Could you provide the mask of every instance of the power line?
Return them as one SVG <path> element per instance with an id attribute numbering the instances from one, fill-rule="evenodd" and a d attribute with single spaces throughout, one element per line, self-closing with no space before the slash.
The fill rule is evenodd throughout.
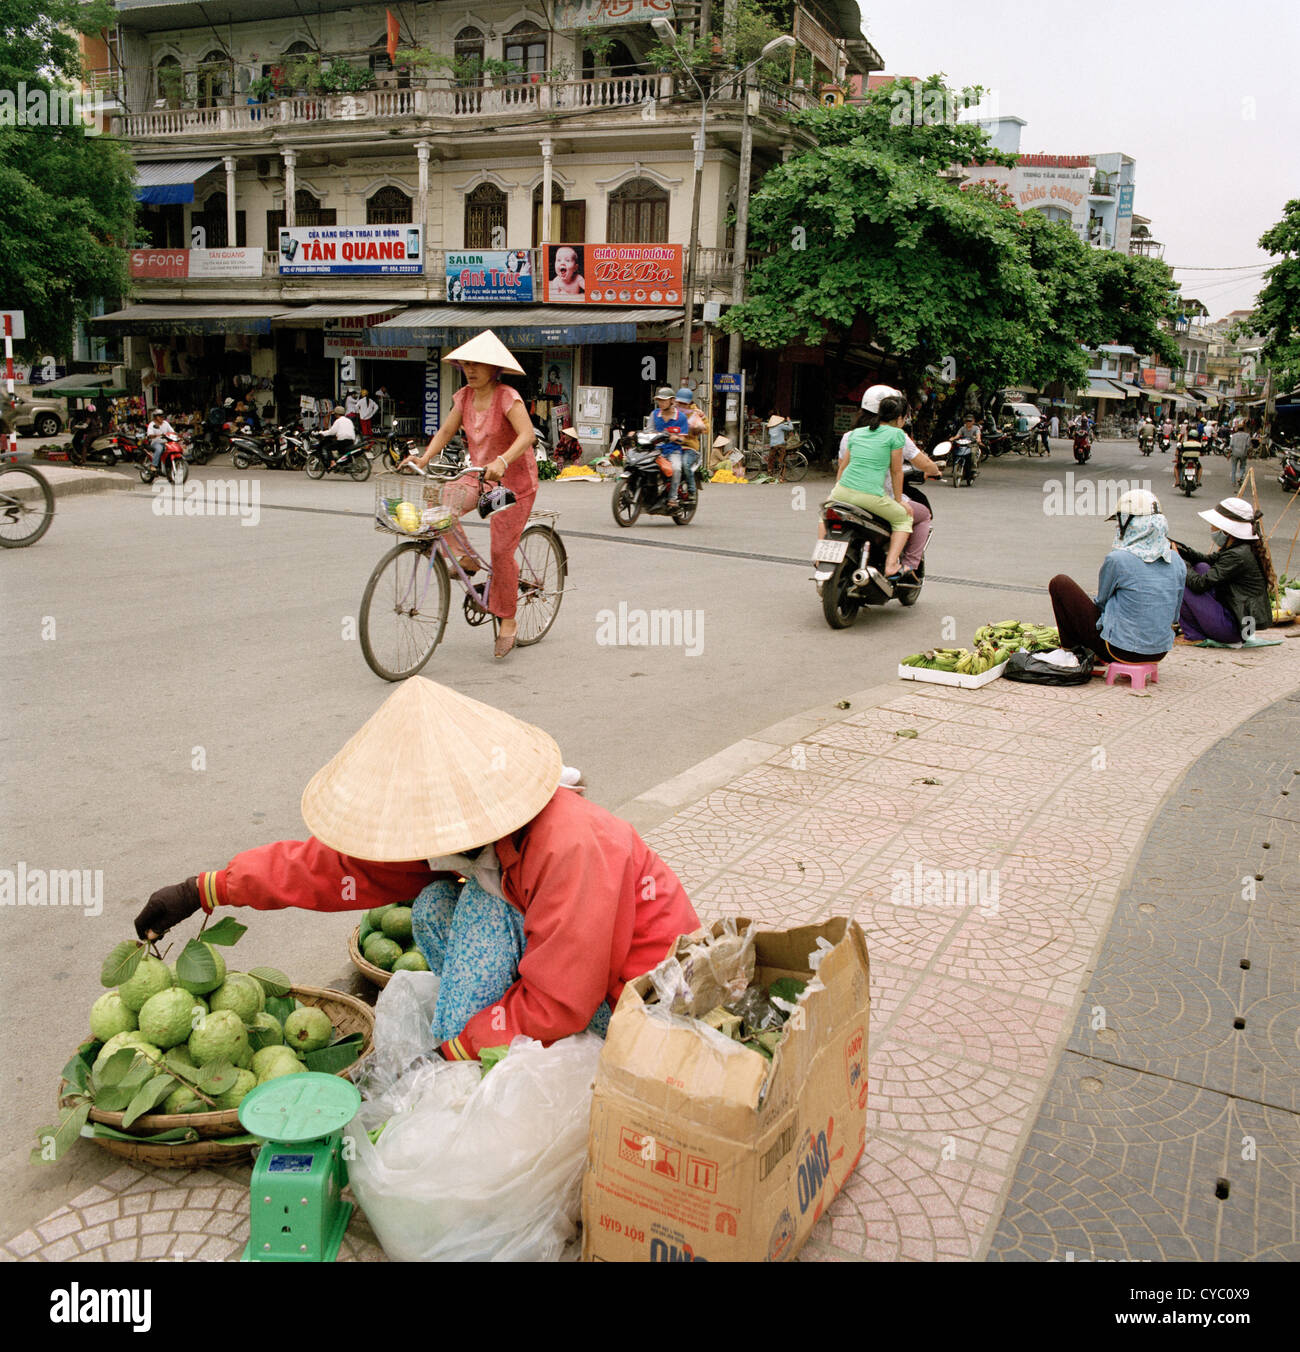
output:
<path id="1" fill-rule="evenodd" d="M 1236 267 L 1198 267 L 1178 265 L 1168 265 L 1174 270 L 1206 272 L 1210 271 L 1217 272 L 1250 271 L 1263 270 L 1272 266 L 1272 262 L 1254 265 L 1244 265 Z"/>

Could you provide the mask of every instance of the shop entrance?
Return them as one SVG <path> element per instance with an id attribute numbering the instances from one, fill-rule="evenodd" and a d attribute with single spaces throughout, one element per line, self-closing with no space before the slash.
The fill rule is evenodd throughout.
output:
<path id="1" fill-rule="evenodd" d="M 584 383 L 596 386 L 610 386 L 613 390 L 613 412 L 615 420 L 627 427 L 640 428 L 654 406 L 653 396 L 656 388 L 666 383 L 668 348 L 667 342 L 631 343 L 595 345 L 588 349 L 590 376 Z"/>
<path id="2" fill-rule="evenodd" d="M 376 431 L 386 427 L 389 420 L 395 417 L 405 425 L 411 422 L 418 428 L 421 424 L 423 410 L 425 363 L 418 361 L 396 361 L 375 359 L 358 361 L 360 380 L 351 383 L 358 393 L 365 388 L 380 406 L 380 413 L 374 423 Z"/>

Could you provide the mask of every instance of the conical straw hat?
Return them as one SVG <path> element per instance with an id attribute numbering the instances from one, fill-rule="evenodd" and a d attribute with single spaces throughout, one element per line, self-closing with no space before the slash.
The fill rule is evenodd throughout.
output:
<path id="1" fill-rule="evenodd" d="M 561 782 L 562 758 L 556 742 L 542 730 L 422 677 L 405 680 L 347 743 L 309 782 L 300 805 L 304 821 L 317 840 L 344 854 L 371 861 L 409 861 L 458 852 L 498 840 L 530 821 L 548 802 Z"/>
<path id="2" fill-rule="evenodd" d="M 477 335 L 446 355 L 445 361 L 470 361 L 493 365 L 518 374 L 524 374 L 523 369 L 505 346 L 490 329 Z"/>

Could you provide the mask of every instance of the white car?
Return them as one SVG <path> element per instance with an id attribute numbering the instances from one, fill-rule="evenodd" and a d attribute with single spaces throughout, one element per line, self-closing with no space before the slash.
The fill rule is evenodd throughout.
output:
<path id="1" fill-rule="evenodd" d="M 1027 420 L 1029 431 L 1035 431 L 1042 417 L 1041 413 L 1037 406 L 1030 403 L 1018 402 L 1000 404 L 998 416 L 998 423 L 1001 427 L 1009 421 L 1014 425 L 1021 416 Z"/>

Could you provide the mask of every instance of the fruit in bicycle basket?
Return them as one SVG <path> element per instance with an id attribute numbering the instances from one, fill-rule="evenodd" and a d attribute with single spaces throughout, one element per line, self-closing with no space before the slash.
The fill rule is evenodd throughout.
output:
<path id="1" fill-rule="evenodd" d="M 402 529 L 411 532 L 417 531 L 421 524 L 421 516 L 417 507 L 412 502 L 402 501 L 397 507 L 394 513 L 395 520 Z"/>

